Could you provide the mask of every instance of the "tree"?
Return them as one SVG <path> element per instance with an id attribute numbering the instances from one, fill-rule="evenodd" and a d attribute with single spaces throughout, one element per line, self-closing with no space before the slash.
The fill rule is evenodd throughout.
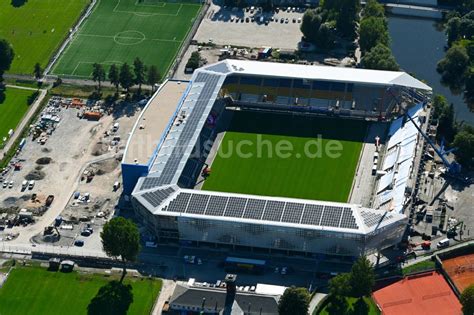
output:
<path id="1" fill-rule="evenodd" d="M 36 63 L 34 66 L 33 74 L 35 79 L 36 79 L 38 88 L 39 89 L 42 84 L 43 83 L 39 80 L 41 79 L 43 70 L 42 69 L 39 63 Z"/>
<path id="2" fill-rule="evenodd" d="M 384 9 L 383 5 L 378 2 L 376 1 L 378 0 L 367 0 L 366 4 L 362 13 L 363 17 L 367 18 L 368 17 L 385 18 Z"/>
<path id="3" fill-rule="evenodd" d="M 473 284 L 469 286 L 462 292 L 462 293 L 460 297 L 460 301 L 462 305 L 462 310 L 464 315 L 470 315 L 474 314 L 474 284 Z"/>
<path id="4" fill-rule="evenodd" d="M 124 63 L 121 67 L 119 77 L 120 85 L 126 90 L 128 95 L 129 90 L 133 85 L 134 80 L 132 72 L 130 66 L 126 63 Z"/>
<path id="5" fill-rule="evenodd" d="M 336 24 L 337 30 L 343 37 L 354 38 L 355 34 L 356 23 L 360 9 L 360 4 L 359 0 L 340 0 L 340 5 L 337 16 L 336 20 Z"/>
<path id="6" fill-rule="evenodd" d="M 115 217 L 105 224 L 103 230 L 100 235 L 102 240 L 102 246 L 107 255 L 116 259 L 120 257 L 123 264 L 123 273 L 120 282 L 122 282 L 126 273 L 126 263 L 136 261 L 138 255 L 140 250 L 140 235 L 137 226 L 130 220 L 120 217 Z"/>
<path id="7" fill-rule="evenodd" d="M 134 61 L 134 68 L 135 80 L 135 84 L 138 84 L 139 88 L 139 93 L 141 92 L 141 88 L 142 84 L 146 83 L 146 68 L 142 61 L 137 57 Z"/>
<path id="8" fill-rule="evenodd" d="M 148 67 L 147 78 L 146 82 L 147 84 L 152 86 L 152 91 L 154 91 L 154 87 L 160 80 L 160 75 L 156 66 L 155 65 L 151 65 L 153 66 Z"/>
<path id="9" fill-rule="evenodd" d="M 300 27 L 300 29 L 307 41 L 311 42 L 316 43 L 318 32 L 320 27 L 322 23 L 322 19 L 321 15 L 319 15 L 315 9 L 310 9 L 305 12 L 302 19 L 302 23 Z"/>
<path id="10" fill-rule="evenodd" d="M 38 80 L 40 80 L 41 79 L 43 70 L 42 69 L 39 63 L 37 62 L 34 66 L 33 74 L 35 79 Z"/>
<path id="11" fill-rule="evenodd" d="M 3 74 L 10 69 L 10 67 L 15 55 L 12 47 L 6 40 L 2 39 L 0 39 L 0 86 L 2 86 L 3 82 Z"/>
<path id="12" fill-rule="evenodd" d="M 192 69 L 193 71 L 198 68 L 199 68 L 200 64 L 201 57 L 199 52 L 197 51 L 196 51 L 192 53 L 186 65 L 186 68 Z"/>
<path id="13" fill-rule="evenodd" d="M 311 298 L 309 293 L 306 288 L 298 288 L 293 286 L 286 289 L 279 302 L 278 307 L 278 311 L 280 315 L 285 315 L 289 314 L 296 315 L 307 315 Z"/>
<path id="14" fill-rule="evenodd" d="M 369 69 L 382 70 L 397 71 L 399 70 L 399 66 L 396 61 L 394 56 L 393 56 L 391 51 L 388 47 L 384 45 L 379 43 L 363 56 L 361 62 L 364 68 Z"/>
<path id="15" fill-rule="evenodd" d="M 447 51 L 446 55 L 443 59 L 438 62 L 437 67 L 437 71 L 441 74 L 442 78 L 442 83 L 448 85 L 452 89 L 456 90 L 461 89 L 464 84 L 467 74 L 468 76 L 469 58 L 466 48 L 460 45 L 454 45 Z"/>
<path id="16" fill-rule="evenodd" d="M 333 47 L 335 38 L 334 32 L 329 23 L 324 23 L 320 25 L 316 38 L 315 43 L 315 44 L 319 46 L 320 48 L 325 49 L 329 49 Z"/>
<path id="17" fill-rule="evenodd" d="M 350 283 L 351 277 L 350 273 L 341 273 L 329 280 L 329 291 L 332 296 L 349 296 L 352 290 L 351 284 Z"/>
<path id="18" fill-rule="evenodd" d="M 105 79 L 105 71 L 103 65 L 98 63 L 94 63 L 93 65 L 93 69 L 92 76 L 94 82 L 98 82 L 98 90 L 100 93 L 101 87 L 101 81 L 102 83 Z"/>
<path id="19" fill-rule="evenodd" d="M 361 21 L 359 30 L 360 36 L 359 41 L 361 52 L 365 53 L 369 51 L 378 44 L 382 44 L 388 46 L 390 41 L 388 31 L 384 19 L 380 18 L 372 17 L 365 18 Z"/>
<path id="20" fill-rule="evenodd" d="M 372 263 L 364 256 L 361 256 L 353 265 L 351 270 L 350 277 L 350 283 L 352 290 L 352 296 L 361 298 L 361 297 L 370 295 L 373 287 L 375 283 L 375 277 Z"/>
<path id="21" fill-rule="evenodd" d="M 450 19 L 449 19 L 446 26 L 446 32 L 448 40 L 448 46 L 451 46 L 453 42 L 454 42 L 459 39 L 461 32 L 461 18 L 459 17 L 454 17 Z"/>
<path id="22" fill-rule="evenodd" d="M 116 93 L 118 93 L 120 81 L 119 73 L 118 68 L 115 64 L 112 64 L 109 69 L 108 77 L 110 82 L 114 85 L 116 89 Z"/>
<path id="23" fill-rule="evenodd" d="M 472 127 L 471 128 L 465 127 L 461 131 L 457 133 L 455 137 L 454 136 L 453 146 L 457 148 L 455 152 L 456 160 L 464 167 L 468 169 L 474 169 L 474 131 Z M 469 313 L 473 315 L 473 312 Z"/>

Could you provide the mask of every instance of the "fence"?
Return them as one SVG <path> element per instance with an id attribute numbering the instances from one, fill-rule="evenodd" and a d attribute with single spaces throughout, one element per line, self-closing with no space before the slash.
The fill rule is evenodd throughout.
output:
<path id="1" fill-rule="evenodd" d="M 182 43 L 180 48 L 173 63 L 170 67 L 167 78 L 173 78 L 184 55 L 190 45 L 190 43 L 202 21 L 206 15 L 207 12 L 210 6 L 210 2 L 206 1 L 198 16 L 196 18 L 191 29 L 189 31 L 185 39 Z"/>
<path id="2" fill-rule="evenodd" d="M 97 2 L 97 0 L 92 0 L 91 3 L 81 16 L 78 22 L 70 33 L 69 35 L 52 58 L 44 71 L 44 76 L 52 77 L 54 77 L 49 75 L 49 73 L 54 64 L 56 63 L 60 56 L 68 45 L 69 45 L 77 31 L 78 31 L 85 19 L 89 17 L 92 11 L 95 7 Z"/>

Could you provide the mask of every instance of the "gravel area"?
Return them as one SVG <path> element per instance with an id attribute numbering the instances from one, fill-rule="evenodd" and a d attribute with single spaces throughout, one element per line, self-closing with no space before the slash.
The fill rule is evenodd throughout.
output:
<path id="1" fill-rule="evenodd" d="M 302 35 L 300 28 L 301 23 L 297 20 L 303 16 L 303 12 L 294 12 L 280 11 L 277 13 L 263 13 L 264 19 L 269 20 L 268 25 L 257 22 L 257 18 L 253 23 L 251 20 L 252 16 L 256 16 L 257 12 L 251 13 L 243 9 L 231 8 L 225 8 L 212 3 L 207 15 L 203 20 L 194 38 L 198 42 L 207 42 L 211 41 L 216 44 L 225 45 L 234 45 L 253 48 L 267 46 L 284 49 L 296 49 Z M 270 21 L 272 17 L 276 21 Z M 281 22 L 282 17 L 285 20 Z M 248 22 L 245 20 L 249 18 Z M 287 23 L 284 21 L 288 19 Z"/>

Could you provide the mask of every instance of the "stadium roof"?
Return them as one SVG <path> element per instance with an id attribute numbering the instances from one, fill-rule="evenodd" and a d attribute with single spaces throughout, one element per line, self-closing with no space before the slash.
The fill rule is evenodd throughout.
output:
<path id="1" fill-rule="evenodd" d="M 309 229 L 329 230 L 350 233 L 368 234 L 406 218 L 403 214 L 365 208 L 358 205 L 286 198 L 258 196 L 182 189 L 176 185 L 193 150 L 208 116 L 218 98 L 218 94 L 227 76 L 236 73 L 266 77 L 278 77 L 347 82 L 381 86 L 399 86 L 430 91 L 430 87 L 403 72 L 383 71 L 323 66 L 312 66 L 236 60 L 225 60 L 199 69 L 194 72 L 191 82 L 177 106 L 175 116 L 171 117 L 170 125 L 163 135 L 163 140 L 157 148 L 155 157 L 150 163 L 148 175 L 139 179 L 132 194 L 145 207 L 154 214 L 236 221 L 235 218 L 251 223 L 264 223 L 273 225 L 305 227 Z M 174 205 L 178 200 L 182 203 L 179 207 Z"/>
<path id="2" fill-rule="evenodd" d="M 427 85 L 404 72 L 396 71 L 385 71 L 341 67 L 323 66 L 313 66 L 293 64 L 264 62 L 256 61 L 247 61 L 228 59 L 217 64 L 211 65 L 201 69 L 225 73 L 237 73 L 250 75 L 291 78 L 301 78 L 313 80 L 333 81 L 337 81 L 376 85 L 390 85 L 403 86 L 422 90 L 431 91 L 432 89 Z M 225 70 L 222 64 L 226 64 L 227 70 Z"/>
<path id="3" fill-rule="evenodd" d="M 235 221 L 269 225 L 306 228 L 316 230 L 329 230 L 348 233 L 369 234 L 406 218 L 403 214 L 365 208 L 355 204 L 276 197 L 250 195 L 234 193 L 182 189 L 175 185 L 162 187 L 134 193 L 134 197 L 154 215 L 164 215 L 227 221 Z"/>

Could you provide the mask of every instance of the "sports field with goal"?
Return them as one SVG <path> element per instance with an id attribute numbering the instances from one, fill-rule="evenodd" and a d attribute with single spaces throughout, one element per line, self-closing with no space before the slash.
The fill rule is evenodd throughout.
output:
<path id="1" fill-rule="evenodd" d="M 202 189 L 206 190 L 309 199 L 342 202 L 347 202 L 351 189 L 363 142 L 367 129 L 367 123 L 362 121 L 272 113 L 261 113 L 242 111 L 236 111 L 230 126 L 221 142 L 217 153 L 211 165 L 211 174 L 205 181 Z"/>
<path id="2" fill-rule="evenodd" d="M 198 2 L 184 1 L 166 2 L 155 0 L 99 0 L 91 14 L 86 20 L 53 68 L 52 73 L 57 75 L 90 78 L 92 71 L 92 65 L 97 62 L 103 64 L 107 72 L 110 65 L 127 63 L 132 64 L 134 59 L 138 56 L 147 65 L 156 65 L 163 77 L 169 69 L 200 10 L 201 6 Z"/>
<path id="3" fill-rule="evenodd" d="M 15 53 L 15 58 L 11 66 L 9 73 L 22 74 L 32 74 L 35 63 L 39 62 L 44 69 L 57 48 L 58 48 L 80 16 L 90 2 L 89 0 L 27 0 L 29 1 L 20 0 L 12 1 L 10 0 L 0 1 L 0 38 L 5 39 L 12 45 Z"/>

